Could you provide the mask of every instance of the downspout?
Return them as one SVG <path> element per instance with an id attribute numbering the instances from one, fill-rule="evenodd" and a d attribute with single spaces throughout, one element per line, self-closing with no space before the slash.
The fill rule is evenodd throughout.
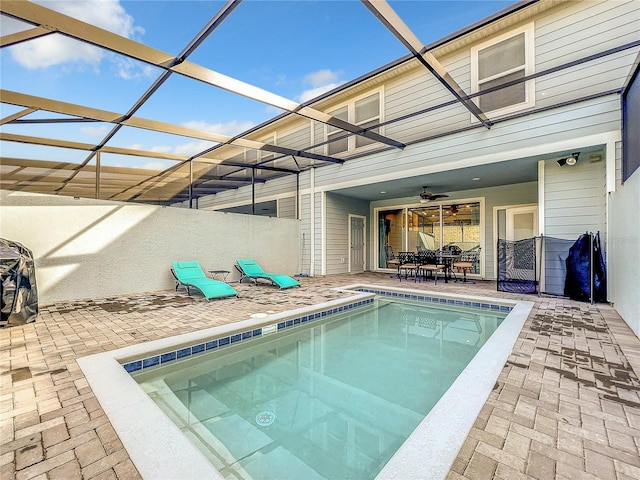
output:
<path id="1" fill-rule="evenodd" d="M 310 231 L 310 268 L 309 273 L 310 277 L 313 277 L 315 273 L 315 167 L 312 167 L 310 171 Z"/>
<path id="2" fill-rule="evenodd" d="M 189 193 L 188 191 L 189 199 L 189 209 L 193 209 L 193 160 L 189 161 Z"/>
<path id="3" fill-rule="evenodd" d="M 99 150 L 96 154 L 96 185 L 95 198 L 98 199 L 100 198 L 100 191 L 101 169 L 101 153 Z"/>
<path id="4" fill-rule="evenodd" d="M 252 215 L 255 215 L 255 168 L 252 168 L 251 171 L 252 175 L 251 176 L 252 196 Z"/>
<path id="5" fill-rule="evenodd" d="M 301 216 L 300 211 L 300 174 L 298 171 L 296 174 L 296 186 L 295 207 L 295 218 L 296 220 L 300 220 Z"/>

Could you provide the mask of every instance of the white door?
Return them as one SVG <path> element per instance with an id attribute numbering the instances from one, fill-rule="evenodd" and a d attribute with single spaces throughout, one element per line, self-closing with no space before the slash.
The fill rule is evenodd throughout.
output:
<path id="1" fill-rule="evenodd" d="M 349 258 L 349 273 L 359 273 L 364 271 L 365 241 L 365 217 L 350 215 L 349 218 L 350 222 L 349 241 L 350 245 Z"/>
<path id="2" fill-rule="evenodd" d="M 506 208 L 506 240 L 515 241 L 538 236 L 538 206 L 533 206 Z"/>
<path id="3" fill-rule="evenodd" d="M 514 207 L 505 209 L 506 217 L 505 233 L 507 241 L 517 242 L 521 240 L 531 239 L 538 236 L 538 207 L 534 205 L 532 206 Z M 507 256 L 505 268 L 505 272 L 508 278 L 531 281 L 535 283 L 536 277 L 536 257 L 540 254 L 533 243 L 533 251 L 528 251 L 528 241 L 516 248 L 516 244 L 511 244 L 507 247 L 513 250 Z M 523 247 L 526 251 L 522 251 Z"/>

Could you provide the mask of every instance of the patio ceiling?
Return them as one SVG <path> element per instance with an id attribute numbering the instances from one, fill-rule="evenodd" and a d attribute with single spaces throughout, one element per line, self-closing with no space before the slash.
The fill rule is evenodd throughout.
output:
<path id="1" fill-rule="evenodd" d="M 259 3 L 231 0 L 221 3 L 209 21 L 188 33 L 187 25 L 166 32 L 166 46 L 158 48 L 26 0 L 4 0 L 0 5 L 2 16 L 20 27 L 0 38 L 2 53 L 51 36 L 72 39 L 75 45 L 99 49 L 123 64 L 145 69 L 147 83 L 135 82 L 135 87 L 107 99 L 88 82 L 81 83 L 73 100 L 45 97 L 42 92 L 56 91 L 38 80 L 27 77 L 17 85 L 0 90 L 2 105 L 1 124 L 0 189 L 170 205 L 286 175 L 294 175 L 311 168 L 349 161 L 349 156 L 331 156 L 318 153 L 323 143 L 289 148 L 272 141 L 257 141 L 259 131 L 272 123 L 299 117 L 343 131 L 346 136 L 359 135 L 375 143 L 381 149 L 404 149 L 403 139 L 387 137 L 376 132 L 378 125 L 363 127 L 347 122 L 322 110 L 318 105 L 332 94 L 368 81 L 377 75 L 405 62 L 416 62 L 439 81 L 450 99 L 435 109 L 458 104 L 478 120 L 472 128 L 489 128 L 493 123 L 477 106 L 432 53 L 436 47 L 533 4 L 541 5 L 535 0 L 518 2 L 486 19 L 427 47 L 386 1 L 361 0 L 358 22 L 371 22 L 369 29 L 377 35 L 367 40 L 367 44 L 392 44 L 403 57 L 394 56 L 391 62 L 368 70 L 355 79 L 307 101 L 294 101 L 282 95 L 222 73 L 207 66 L 210 56 L 220 55 L 216 40 L 221 31 L 248 34 L 233 22 L 243 11 L 250 11 Z M 239 132 L 217 131 L 194 122 L 185 122 L 183 118 L 207 118 L 207 110 L 211 104 L 232 111 L 245 105 L 261 104 L 267 116 L 258 125 L 248 126 Z M 379 199 L 378 185 L 353 191 L 352 196 L 374 195 L 368 199 Z M 91 142 L 75 133 L 79 126 L 101 133 Z M 181 92 L 195 90 L 202 101 L 195 104 L 184 101 Z M 182 142 L 192 142 L 189 149 L 163 148 L 163 144 L 176 143 L 176 139 Z M 251 63 L 246 55 L 230 56 L 233 65 Z M 148 3 L 142 8 L 146 14 L 153 15 L 156 4 Z M 356 55 L 357 49 L 352 51 L 346 34 L 345 55 Z M 402 117 L 406 119 L 429 113 L 417 111 Z M 325 8 L 338 8 L 331 2 L 319 2 Z M 398 183 L 398 191 L 413 189 Z M 161 145 L 153 148 L 141 146 L 147 143 Z M 415 178 L 414 183 L 424 184 L 425 180 Z M 128 138 L 142 139 L 133 143 Z"/>

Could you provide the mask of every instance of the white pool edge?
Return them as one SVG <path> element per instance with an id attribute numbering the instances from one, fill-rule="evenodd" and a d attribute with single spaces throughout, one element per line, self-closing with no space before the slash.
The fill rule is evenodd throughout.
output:
<path id="1" fill-rule="evenodd" d="M 391 479 L 444 479 L 450 470 L 463 444 L 494 386 L 533 307 L 533 302 L 518 301 L 509 315 L 508 321 L 503 321 L 472 360 L 424 419 L 376 477 L 376 480 Z"/>
<path id="2" fill-rule="evenodd" d="M 311 306 L 202 330 L 79 358 L 78 363 L 95 395 L 141 476 L 146 479 L 169 478 L 174 479 L 223 478 L 207 459 L 139 386 L 122 365 L 125 361 L 154 352 L 158 352 L 198 342 L 203 338 L 223 335 L 249 328 L 263 327 L 307 312 L 346 304 L 372 297 L 371 293 L 357 293 L 351 296 Z M 511 301 L 488 297 L 457 295 L 401 288 L 397 289 L 376 285 L 355 284 L 340 288 L 352 292 L 358 287 L 487 302 L 513 306 L 507 321 L 502 323 L 450 388 L 378 475 L 377 479 L 445 478 L 462 444 L 493 387 L 533 306 L 533 302 Z"/>

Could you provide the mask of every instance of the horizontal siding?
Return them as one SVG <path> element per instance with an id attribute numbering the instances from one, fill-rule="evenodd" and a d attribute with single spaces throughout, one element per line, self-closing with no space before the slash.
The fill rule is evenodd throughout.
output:
<path id="1" fill-rule="evenodd" d="M 326 196 L 325 220 L 326 230 L 326 273 L 329 275 L 334 274 L 347 273 L 349 268 L 348 262 L 350 249 L 349 240 L 349 214 L 369 217 L 369 203 L 349 198 L 344 196 L 328 193 Z M 365 230 L 366 239 L 365 244 L 368 253 L 370 248 L 370 240 Z M 367 217 L 366 226 L 370 225 L 370 221 Z M 341 262 L 342 257 L 345 257 L 345 263 Z"/>
<path id="2" fill-rule="evenodd" d="M 637 49 L 631 49 L 587 63 L 569 70 L 561 71 L 538 79 L 536 84 L 537 98 L 536 107 L 544 107 L 572 100 L 577 97 L 584 97 L 619 87 L 623 84 L 629 73 L 629 64 L 633 62 L 637 54 Z"/>
<path id="3" fill-rule="evenodd" d="M 545 201 L 544 209 L 545 213 L 545 235 L 570 240 L 574 240 L 587 231 L 600 231 L 604 233 L 606 226 L 606 181 L 605 162 L 590 163 L 585 160 L 579 160 L 577 164 L 573 166 L 560 167 L 553 161 L 545 162 L 545 177 L 544 181 Z"/>
<path id="4" fill-rule="evenodd" d="M 375 175 L 392 173 L 399 178 L 413 176 L 416 168 L 441 166 L 443 171 L 451 161 L 478 155 L 486 155 L 571 139 L 580 136 L 592 135 L 619 129 L 620 123 L 619 98 L 614 95 L 604 98 L 596 99 L 576 105 L 565 107 L 494 125 L 490 130 L 480 128 L 411 146 L 402 151 L 390 150 L 364 158 L 351 160 L 340 166 L 329 166 L 318 169 L 316 173 L 316 185 L 321 186 L 335 185 L 337 177 L 342 181 L 361 182 L 365 184 L 375 181 Z"/>
<path id="5" fill-rule="evenodd" d="M 290 195 L 295 194 L 296 188 L 296 179 L 295 175 L 288 175 L 261 183 L 257 183 L 255 189 L 255 197 L 256 203 L 275 199 L 286 192 Z M 240 205 L 251 204 L 252 188 L 250 184 L 249 185 L 235 189 L 200 198 L 199 208 L 207 208 L 212 209 L 230 204 L 234 205 Z"/>
<path id="6" fill-rule="evenodd" d="M 278 218 L 283 218 L 296 219 L 296 198 L 294 197 L 280 198 L 277 203 L 278 205 Z"/>
<path id="7" fill-rule="evenodd" d="M 556 8 L 540 16 L 536 21 L 536 70 L 543 70 L 577 58 L 584 57 L 639 39 L 640 2 L 634 0 L 628 1 L 617 1 L 595 2 L 586 1 L 570 3 L 563 8 Z"/>
<path id="8" fill-rule="evenodd" d="M 305 148 L 309 146 L 311 141 L 311 128 L 308 124 L 297 130 L 278 137 L 277 145 L 285 147 L 296 149 L 300 149 Z"/>

